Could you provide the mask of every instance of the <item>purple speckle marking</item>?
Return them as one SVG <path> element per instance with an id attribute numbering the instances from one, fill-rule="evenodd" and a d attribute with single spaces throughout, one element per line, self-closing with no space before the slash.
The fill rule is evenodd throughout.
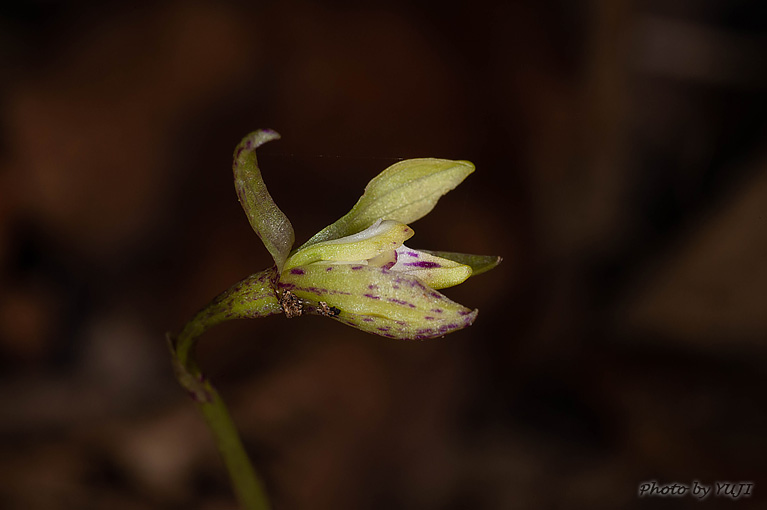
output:
<path id="1" fill-rule="evenodd" d="M 378 327 L 377 330 L 382 331 L 388 331 L 391 329 L 388 327 Z"/>
<path id="2" fill-rule="evenodd" d="M 440 267 L 442 266 L 438 263 L 429 261 L 416 261 L 418 262 L 413 262 L 405 263 L 405 265 L 410 266 L 422 268 L 431 268 Z"/>
<path id="3" fill-rule="evenodd" d="M 400 288 L 399 286 L 395 284 L 396 285 L 392 285 L 392 288 L 396 290 L 399 290 Z"/>
<path id="4" fill-rule="evenodd" d="M 443 296 L 440 294 L 436 292 L 432 292 L 430 293 L 431 297 L 438 299 L 442 299 Z"/>
<path id="5" fill-rule="evenodd" d="M 363 294 L 363 296 L 372 299 L 377 300 L 381 299 L 379 298 L 381 297 L 370 294 L 365 293 L 367 294 Z"/>
<path id="6" fill-rule="evenodd" d="M 362 321 L 367 322 L 373 322 L 374 320 L 372 318 L 368 317 L 362 317 Z"/>
<path id="7" fill-rule="evenodd" d="M 280 282 L 279 285 L 280 288 L 287 289 L 294 289 L 295 287 L 295 285 L 291 283 L 286 283 Z"/>
<path id="8" fill-rule="evenodd" d="M 356 266 L 351 266 L 351 269 L 354 270 L 359 270 L 365 267 L 366 266 L 360 265 L 354 265 Z"/>
<path id="9" fill-rule="evenodd" d="M 330 266 L 326 268 L 327 273 L 328 272 L 333 270 L 333 268 L 334 267 Z"/>
<path id="10" fill-rule="evenodd" d="M 368 289 L 373 290 L 379 289 L 378 288 L 378 286 L 374 284 L 370 284 L 369 286 L 368 284 Z"/>
<path id="11" fill-rule="evenodd" d="M 456 313 L 461 316 L 465 316 L 470 314 L 473 312 L 469 311 L 466 311 L 460 310 Z"/>
<path id="12" fill-rule="evenodd" d="M 420 256 L 420 254 L 416 252 L 412 251 L 408 251 L 407 254 L 412 257 L 415 258 L 419 258 Z"/>
<path id="13" fill-rule="evenodd" d="M 436 313 L 443 313 L 443 310 L 439 308 L 434 308 L 430 310 L 433 312 Z"/>
<path id="14" fill-rule="evenodd" d="M 305 271 L 301 269 L 297 268 L 294 268 L 290 270 L 290 273 L 296 275 L 304 275 L 305 273 Z"/>
<path id="15" fill-rule="evenodd" d="M 460 327 L 460 325 L 455 323 L 451 323 L 446 326 L 446 327 L 450 329 L 456 329 Z"/>
<path id="16" fill-rule="evenodd" d="M 427 320 L 433 320 L 436 319 L 432 316 L 424 316 L 424 319 Z"/>

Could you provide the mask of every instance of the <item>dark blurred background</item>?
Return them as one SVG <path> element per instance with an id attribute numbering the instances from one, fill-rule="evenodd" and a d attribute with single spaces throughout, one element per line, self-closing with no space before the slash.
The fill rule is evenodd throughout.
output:
<path id="1" fill-rule="evenodd" d="M 529 0 L 422 5 L 397 0 L 371 6 L 352 2 L 41 1 L 3 3 L 0 18 L 0 507 L 11 509 L 234 509 L 229 483 L 198 412 L 173 379 L 163 333 L 176 329 L 218 292 L 272 262 L 238 205 L 231 180 L 231 153 L 242 136 L 259 127 L 275 128 L 284 138 L 262 148 L 259 157 L 270 191 L 294 225 L 299 243 L 349 210 L 370 178 L 402 157 L 471 159 L 478 171 L 415 226 L 415 247 L 503 255 L 502 266 L 446 293 L 481 313 L 473 328 L 429 342 L 399 342 L 368 335 L 318 316 L 288 321 L 283 317 L 224 324 L 202 338 L 199 353 L 203 368 L 222 389 L 277 509 L 465 509 L 764 508 L 767 477 L 767 100 L 767 3 L 757 0 Z M 637 498 L 640 481 L 681 482 L 754 481 L 750 499 Z"/>

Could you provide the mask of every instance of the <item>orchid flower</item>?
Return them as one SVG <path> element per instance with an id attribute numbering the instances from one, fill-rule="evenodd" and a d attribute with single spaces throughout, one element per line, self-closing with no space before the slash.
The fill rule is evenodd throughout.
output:
<path id="1" fill-rule="evenodd" d="M 268 194 L 255 155 L 256 147 L 280 137 L 274 130 L 259 130 L 245 137 L 235 150 L 234 167 L 235 184 L 240 201 L 252 226 L 274 258 L 272 282 L 279 307 L 289 318 L 308 313 L 327 316 L 367 332 L 391 338 L 424 339 L 441 336 L 470 325 L 479 313 L 450 300 L 436 290 L 460 284 L 469 277 L 496 267 L 501 257 L 415 250 L 402 244 L 415 234 L 408 225 L 429 213 L 442 195 L 453 189 L 475 170 L 471 162 L 428 158 L 404 160 L 390 166 L 368 184 L 363 195 L 349 213 L 319 232 L 299 248 L 291 251 L 294 240 L 293 226 Z"/>

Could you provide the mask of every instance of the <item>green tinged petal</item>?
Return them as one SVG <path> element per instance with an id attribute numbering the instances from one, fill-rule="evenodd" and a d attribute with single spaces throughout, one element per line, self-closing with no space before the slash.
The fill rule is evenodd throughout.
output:
<path id="1" fill-rule="evenodd" d="M 247 135 L 235 149 L 233 167 L 235 186 L 239 200 L 253 229 L 259 236 L 280 270 L 289 254 L 294 241 L 294 230 L 288 218 L 278 207 L 268 192 L 260 171 L 256 156 L 256 149 L 268 141 L 279 139 L 280 135 L 271 130 L 258 130 Z"/>
<path id="2" fill-rule="evenodd" d="M 321 263 L 297 267 L 284 272 L 280 279 L 279 286 L 282 291 L 289 291 L 306 303 L 309 310 L 328 316 L 368 332 L 391 338 L 410 339 L 426 339 L 440 336 L 465 327 L 472 323 L 478 313 L 448 299 L 440 293 L 426 286 L 417 277 L 376 267 L 361 265 L 338 265 Z M 332 313 L 322 312 L 330 309 Z"/>
<path id="3" fill-rule="evenodd" d="M 321 261 L 338 262 L 354 262 L 365 263 L 369 259 L 373 259 L 385 253 L 390 251 L 393 259 L 393 252 L 406 240 L 414 235 L 413 229 L 404 224 L 388 220 L 381 222 L 377 222 L 363 231 L 353 235 L 316 244 L 298 250 L 286 261 L 285 270 L 298 266 Z"/>
<path id="4" fill-rule="evenodd" d="M 474 171 L 474 165 L 467 161 L 458 161 L 430 158 L 420 158 L 401 161 L 391 166 L 369 182 L 363 195 L 349 213 L 311 238 L 304 247 L 328 240 L 341 238 L 366 229 L 379 219 L 392 220 L 407 224 L 416 221 L 430 212 L 441 196 L 453 189 Z"/>
<path id="5" fill-rule="evenodd" d="M 426 253 L 462 264 L 470 266 L 472 270 L 471 276 L 475 276 L 491 270 L 500 264 L 502 257 L 498 256 L 492 256 L 468 254 L 452 252 L 427 250 L 418 250 Z"/>

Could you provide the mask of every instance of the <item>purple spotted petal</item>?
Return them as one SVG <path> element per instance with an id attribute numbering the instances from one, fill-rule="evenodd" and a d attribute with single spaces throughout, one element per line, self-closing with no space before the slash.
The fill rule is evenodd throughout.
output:
<path id="1" fill-rule="evenodd" d="M 278 285 L 282 291 L 288 290 L 306 303 L 308 309 L 327 309 L 331 307 L 340 311 L 332 317 L 364 331 L 391 338 L 408 339 L 424 339 L 442 336 L 470 325 L 476 317 L 477 312 L 452 301 L 442 294 L 422 283 L 418 278 L 379 267 L 342 265 L 332 265 L 332 271 L 326 270 L 331 265 L 321 264 L 313 264 L 300 267 L 304 274 L 296 274 L 292 271 L 284 271 Z"/>

